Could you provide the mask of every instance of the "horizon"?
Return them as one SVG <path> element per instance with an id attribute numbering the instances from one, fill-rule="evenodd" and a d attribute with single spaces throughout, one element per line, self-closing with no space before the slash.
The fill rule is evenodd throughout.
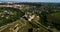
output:
<path id="1" fill-rule="evenodd" d="M 51 3 L 60 3 L 60 0 L 0 0 L 0 2 L 40 2 Z"/>

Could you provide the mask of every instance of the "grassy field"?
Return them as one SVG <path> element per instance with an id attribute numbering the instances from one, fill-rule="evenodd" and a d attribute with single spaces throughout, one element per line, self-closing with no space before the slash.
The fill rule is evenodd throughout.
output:
<path id="1" fill-rule="evenodd" d="M 55 12 L 57 13 L 54 13 L 47 15 L 47 18 L 49 22 L 53 22 L 59 24 L 60 24 L 60 12 Z"/>

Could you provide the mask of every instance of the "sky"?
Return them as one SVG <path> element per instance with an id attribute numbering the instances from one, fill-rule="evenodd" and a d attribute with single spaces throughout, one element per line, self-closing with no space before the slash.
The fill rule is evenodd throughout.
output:
<path id="1" fill-rule="evenodd" d="M 56 3 L 60 3 L 60 0 L 0 0 L 0 2 L 51 2 Z"/>

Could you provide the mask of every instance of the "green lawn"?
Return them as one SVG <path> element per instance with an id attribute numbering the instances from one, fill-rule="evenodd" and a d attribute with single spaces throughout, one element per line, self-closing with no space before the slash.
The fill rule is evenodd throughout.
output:
<path id="1" fill-rule="evenodd" d="M 49 22 L 53 22 L 59 24 L 60 24 L 60 12 L 56 12 L 56 13 L 49 14 L 49 16 L 47 16 L 47 18 Z"/>
<path id="2" fill-rule="evenodd" d="M 57 18 L 60 19 L 60 12 L 56 12 L 58 13 L 54 13 L 50 14 Z"/>

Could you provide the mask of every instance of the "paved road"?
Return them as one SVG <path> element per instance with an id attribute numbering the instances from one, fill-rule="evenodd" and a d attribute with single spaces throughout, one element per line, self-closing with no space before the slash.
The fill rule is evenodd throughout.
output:
<path id="1" fill-rule="evenodd" d="M 34 24 L 47 30 L 47 31 L 54 32 L 60 32 L 60 31 L 55 28 L 50 28 L 45 26 L 38 22 L 32 22 L 30 23 L 34 23 Z"/>

